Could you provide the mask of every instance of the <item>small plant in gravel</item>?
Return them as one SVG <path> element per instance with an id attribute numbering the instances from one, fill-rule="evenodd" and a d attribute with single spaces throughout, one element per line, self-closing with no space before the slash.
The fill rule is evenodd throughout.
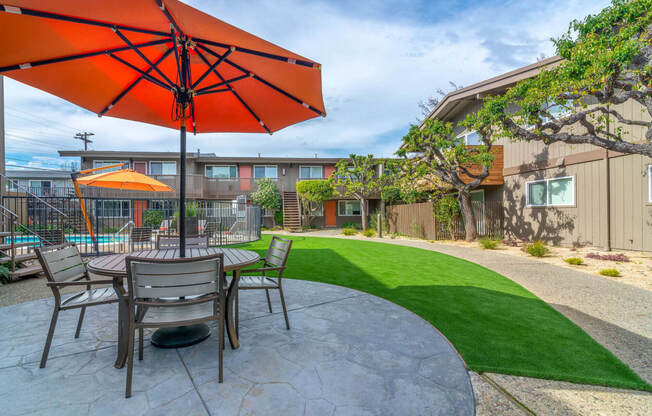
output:
<path id="1" fill-rule="evenodd" d="M 373 237 L 376 235 L 376 231 L 372 228 L 369 228 L 365 230 L 361 233 L 366 237 Z"/>
<path id="2" fill-rule="evenodd" d="M 564 259 L 565 262 L 571 265 L 583 265 L 584 263 L 583 259 L 580 257 L 572 257 Z"/>
<path id="3" fill-rule="evenodd" d="M 628 257 L 622 253 L 612 254 L 601 254 L 592 252 L 587 254 L 586 253 L 586 257 L 591 259 L 611 261 L 618 262 L 628 262 L 630 261 Z"/>
<path id="4" fill-rule="evenodd" d="M 613 277 L 617 277 L 621 276 L 620 272 L 617 269 L 611 268 L 607 269 L 603 269 L 599 271 L 599 274 L 605 276 Z"/>
<path id="5" fill-rule="evenodd" d="M 348 236 L 353 236 L 358 234 L 358 232 L 356 229 L 352 228 L 343 228 L 342 233 L 343 235 Z"/>
<path id="6" fill-rule="evenodd" d="M 347 228 L 352 229 L 360 229 L 360 224 L 353 222 L 346 222 L 342 224 L 342 228 L 345 229 Z"/>
<path id="7" fill-rule="evenodd" d="M 543 257 L 550 252 L 549 248 L 540 240 L 524 245 L 524 251 L 530 255 L 536 257 Z"/>
<path id="8" fill-rule="evenodd" d="M 479 240 L 480 245 L 485 249 L 493 250 L 497 248 L 499 244 L 499 241 L 494 239 L 487 238 L 483 238 Z"/>

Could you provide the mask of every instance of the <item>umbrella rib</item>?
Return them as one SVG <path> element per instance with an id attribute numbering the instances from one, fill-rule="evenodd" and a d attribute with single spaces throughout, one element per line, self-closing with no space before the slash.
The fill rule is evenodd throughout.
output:
<path id="1" fill-rule="evenodd" d="M 127 87 L 106 107 L 98 114 L 101 117 L 109 110 L 113 107 L 128 93 L 145 77 L 142 75 L 134 81 Z M 153 64 L 157 65 L 160 64 L 164 59 L 171 54 L 174 48 L 170 48 Z M 149 73 L 153 68 L 152 66 L 144 72 Z"/>
<path id="2" fill-rule="evenodd" d="M 207 76 L 225 59 L 235 50 L 235 48 L 231 48 L 214 63 L 211 65 L 209 67 L 193 84 L 192 82 L 192 89 L 196 88 L 205 78 Z"/>
<path id="3" fill-rule="evenodd" d="M 163 82 L 156 78 L 152 76 L 123 59 L 113 54 L 109 54 L 110 57 L 125 65 L 135 71 L 141 74 L 145 79 L 162 88 L 170 92 L 170 87 Z"/>
<path id="4" fill-rule="evenodd" d="M 256 50 L 242 47 L 236 47 L 237 51 L 243 53 L 254 55 L 261 57 L 279 61 L 302 66 L 306 67 L 319 69 L 320 68 L 319 64 L 310 61 L 299 59 L 291 58 L 284 56 Z M 199 38 L 193 38 L 194 41 L 204 43 L 210 45 L 225 48 L 229 48 L 233 46 L 222 43 Z"/>
<path id="5" fill-rule="evenodd" d="M 165 6 L 162 0 L 155 0 L 158 6 L 165 15 L 172 25 L 173 25 L 177 32 L 182 33 L 184 33 L 183 32 L 178 25 L 175 20 Z"/>
<path id="6" fill-rule="evenodd" d="M 314 107 L 277 86 L 250 71 L 243 67 L 227 59 L 223 61 L 244 73 L 251 74 L 252 78 L 271 88 L 306 108 L 307 108 L 318 114 L 318 115 L 325 116 L 325 113 L 323 113 L 318 109 Z M 197 42 L 197 46 L 214 56 L 219 57 L 220 55 L 203 45 Z"/>
<path id="7" fill-rule="evenodd" d="M 271 130 L 269 129 L 261 119 L 249 106 L 240 96 L 235 90 L 232 86 L 227 83 L 226 88 L 231 91 L 236 98 L 245 108 L 258 122 L 269 134 L 272 134 Z M 210 67 L 210 64 L 206 57 L 198 50 L 196 50 L 197 53 L 206 65 Z M 218 78 L 223 82 L 225 82 L 224 78 L 215 67 L 213 71 Z"/>
<path id="8" fill-rule="evenodd" d="M 135 48 L 134 44 L 118 29 L 114 28 L 114 32 L 133 50 L 151 67 L 153 67 L 156 72 L 161 75 L 162 78 L 168 83 L 170 87 L 174 87 L 174 83 L 158 68 L 158 65 L 154 65 L 139 49 Z"/>
<path id="9" fill-rule="evenodd" d="M 199 91 L 194 94 L 197 96 L 205 95 L 215 93 L 227 92 L 231 91 L 231 89 L 225 88 L 224 89 L 210 90 Z"/>
<path id="10" fill-rule="evenodd" d="M 98 51 L 88 52 L 60 57 L 47 59 L 33 62 L 0 67 L 0 73 L 13 70 L 26 69 L 33 67 L 57 63 L 103 55 L 111 53 L 125 51 L 132 48 L 126 46 Z M 160 45 L 169 42 L 170 38 L 158 40 L 133 45 L 137 48 Z"/>
<path id="11" fill-rule="evenodd" d="M 130 26 L 104 22 L 83 18 L 36 10 L 27 8 L 4 5 L 0 5 L 1 11 L 15 14 L 19 14 L 37 17 L 47 18 L 57 20 L 109 28 L 116 27 L 123 30 L 147 34 L 163 36 L 168 36 L 168 32 L 162 32 L 155 30 L 134 27 Z"/>
<path id="12" fill-rule="evenodd" d="M 245 75 L 243 75 L 226 80 L 223 82 L 218 83 L 210 85 L 206 87 L 196 90 L 196 93 L 202 93 L 204 92 L 224 85 L 233 83 L 237 81 L 251 77 L 250 73 Z"/>

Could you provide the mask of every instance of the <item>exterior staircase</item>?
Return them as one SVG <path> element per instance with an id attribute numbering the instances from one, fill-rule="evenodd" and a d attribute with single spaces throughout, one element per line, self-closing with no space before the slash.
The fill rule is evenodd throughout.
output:
<path id="1" fill-rule="evenodd" d="M 282 195 L 283 203 L 283 224 L 286 229 L 291 232 L 301 232 L 302 230 L 300 210 L 297 194 L 296 192 L 283 191 Z"/>
<path id="2" fill-rule="evenodd" d="M 38 263 L 36 254 L 32 249 L 40 243 L 38 241 L 24 242 L 16 242 L 15 238 L 24 234 L 15 232 L 17 223 L 16 220 L 17 216 L 10 210 L 0 204 L 0 213 L 3 221 L 3 228 L 10 230 L 0 232 L 0 264 L 5 264 L 9 270 L 8 280 L 10 281 L 19 278 L 33 275 L 37 275 L 42 272 L 42 266 Z"/>

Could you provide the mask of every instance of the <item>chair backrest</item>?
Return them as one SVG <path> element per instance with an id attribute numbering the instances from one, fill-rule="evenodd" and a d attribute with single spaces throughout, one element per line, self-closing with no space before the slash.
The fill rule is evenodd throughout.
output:
<path id="1" fill-rule="evenodd" d="M 150 242 L 152 235 L 152 229 L 149 227 L 135 227 L 131 229 L 130 240 L 132 242 Z"/>
<path id="2" fill-rule="evenodd" d="M 139 300 L 148 299 L 148 305 L 165 306 L 170 303 L 169 300 L 156 302 L 157 298 L 184 297 L 218 294 L 221 288 L 220 277 L 223 273 L 223 253 L 197 258 L 167 259 L 156 259 L 132 257 L 126 257 L 126 263 L 129 297 L 132 303 L 139 303 Z M 175 300 L 175 307 L 184 302 L 191 303 L 197 303 L 196 298 Z"/>
<path id="3" fill-rule="evenodd" d="M 162 221 L 159 227 L 159 230 L 163 231 L 167 231 L 169 229 L 171 222 L 171 220 L 167 219 Z"/>
<path id="4" fill-rule="evenodd" d="M 265 257 L 265 262 L 269 265 L 276 267 L 284 267 L 286 263 L 290 250 L 292 244 L 292 240 L 282 238 L 277 236 L 273 236 L 268 249 L 267 253 Z"/>
<path id="5" fill-rule="evenodd" d="M 36 253 L 48 281 L 55 282 L 64 282 L 77 279 L 81 277 L 85 276 L 86 270 L 83 261 L 77 248 L 69 243 L 58 245 L 59 246 L 39 247 L 36 248 Z"/>
<path id="6" fill-rule="evenodd" d="M 37 233 L 38 237 L 42 246 L 51 246 L 60 245 L 65 242 L 65 239 L 62 228 L 56 229 L 48 229 L 38 230 Z"/>
<path id="7" fill-rule="evenodd" d="M 180 240 L 179 236 L 169 236 L 159 235 L 157 238 L 157 249 L 178 249 L 180 246 Z M 208 248 L 208 236 L 194 236 L 192 237 L 186 237 L 186 248 Z"/>

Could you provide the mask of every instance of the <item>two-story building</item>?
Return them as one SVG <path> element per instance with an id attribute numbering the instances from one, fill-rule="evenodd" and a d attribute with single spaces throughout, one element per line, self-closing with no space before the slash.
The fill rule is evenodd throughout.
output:
<path id="1" fill-rule="evenodd" d="M 652 251 L 652 159 L 639 155 L 627 155 L 588 145 L 572 145 L 561 143 L 547 145 L 540 141 L 525 142 L 502 139 L 495 143 L 502 147 L 502 156 L 498 161 L 504 184 L 484 183 L 476 190 L 477 199 L 502 201 L 504 206 L 505 232 L 508 238 L 535 240 L 540 239 L 559 245 L 591 245 L 607 248 Z M 561 63 L 560 57 L 553 57 L 480 82 L 450 93 L 434 108 L 429 117 L 457 123 L 480 108 L 484 96 L 500 94 L 519 81 L 535 76 L 544 67 Z M 619 112 L 629 119 L 650 122 L 650 115 L 632 100 L 618 106 Z M 639 141 L 644 139 L 645 127 L 627 126 L 625 140 Z M 456 133 L 466 139 L 468 145 L 477 144 L 477 133 L 458 127 Z M 617 122 L 611 128 L 618 128 Z"/>
<path id="2" fill-rule="evenodd" d="M 40 197 L 69 196 L 72 189 L 71 171 L 59 170 L 9 169 L 5 172 L 7 177 L 6 184 L 6 191 L 12 193 L 24 193 L 29 192 Z"/>
<path id="3" fill-rule="evenodd" d="M 279 190 L 285 199 L 292 198 L 296 199 L 296 185 L 299 180 L 326 179 L 335 171 L 335 165 L 341 158 L 320 158 L 316 157 L 302 158 L 276 157 L 220 157 L 212 153 L 203 153 L 199 152 L 188 152 L 186 163 L 186 198 L 206 201 L 210 206 L 210 201 L 231 201 L 242 195 L 247 196 L 256 190 L 258 179 L 269 178 L 275 181 Z M 125 166 L 152 177 L 170 186 L 176 192 L 172 193 L 155 193 L 147 194 L 115 190 L 101 190 L 104 197 L 125 198 L 123 210 L 128 211 L 127 205 L 138 202 L 129 200 L 135 198 L 147 198 L 147 203 L 158 207 L 165 205 L 163 201 L 176 198 L 179 181 L 179 153 L 173 152 L 82 151 L 58 151 L 61 157 L 80 157 L 82 170 L 121 163 Z M 358 201 L 341 197 L 326 202 L 313 216 L 312 225 L 323 227 L 339 227 L 346 223 L 360 223 L 360 205 Z M 379 199 L 372 199 L 369 204 L 368 214 L 374 212 L 380 205 Z M 269 227 L 272 223 L 272 212 L 264 212 L 264 224 Z"/>

